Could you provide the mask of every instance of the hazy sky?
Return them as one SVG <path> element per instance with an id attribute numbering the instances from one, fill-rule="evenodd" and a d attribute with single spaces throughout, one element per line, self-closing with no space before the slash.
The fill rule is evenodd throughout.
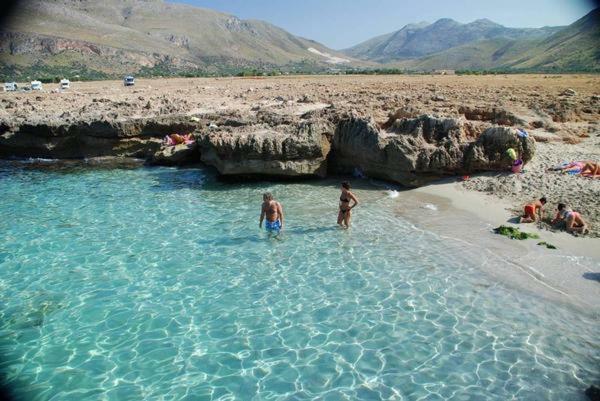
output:
<path id="1" fill-rule="evenodd" d="M 433 22 L 440 18 L 451 18 L 463 23 L 482 18 L 486 18 L 509 27 L 539 27 L 547 25 L 568 25 L 584 15 L 595 7 L 596 1 L 590 0 L 397 0 L 168 0 L 172 2 L 186 3 L 229 13 L 244 19 L 260 19 L 276 25 L 296 35 L 315 40 L 335 49 L 345 48 L 375 36 L 397 30 L 409 23 L 424 21 Z"/>

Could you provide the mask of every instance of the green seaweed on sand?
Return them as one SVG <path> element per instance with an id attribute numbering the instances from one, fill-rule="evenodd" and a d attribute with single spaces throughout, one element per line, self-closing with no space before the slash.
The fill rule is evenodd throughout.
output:
<path id="1" fill-rule="evenodd" d="M 498 234 L 506 236 L 512 239 L 524 240 L 530 238 L 535 239 L 539 238 L 538 234 L 521 232 L 519 229 L 502 225 L 494 229 L 493 231 Z"/>
<path id="2" fill-rule="evenodd" d="M 537 245 L 544 246 L 546 246 L 546 248 L 551 249 L 557 249 L 557 247 L 544 241 L 537 243 Z"/>

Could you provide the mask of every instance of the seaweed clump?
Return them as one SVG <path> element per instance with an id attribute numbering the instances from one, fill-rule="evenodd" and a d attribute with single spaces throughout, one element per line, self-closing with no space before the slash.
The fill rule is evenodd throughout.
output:
<path id="1" fill-rule="evenodd" d="M 539 235 L 532 233 L 521 232 L 518 228 L 510 227 L 503 225 L 493 229 L 493 231 L 498 234 L 506 236 L 512 239 L 524 240 L 527 239 L 539 239 Z"/>

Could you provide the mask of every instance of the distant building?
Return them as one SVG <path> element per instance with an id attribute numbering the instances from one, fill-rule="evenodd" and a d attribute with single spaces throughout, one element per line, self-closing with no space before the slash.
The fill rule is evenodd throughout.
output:
<path id="1" fill-rule="evenodd" d="M 435 75 L 455 75 L 455 70 L 434 70 L 433 73 Z"/>

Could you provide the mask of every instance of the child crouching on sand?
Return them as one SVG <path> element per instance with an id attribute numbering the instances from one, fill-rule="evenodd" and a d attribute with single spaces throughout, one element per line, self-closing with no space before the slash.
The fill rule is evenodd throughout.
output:
<path id="1" fill-rule="evenodd" d="M 564 203 L 559 203 L 557 208 L 558 212 L 557 212 L 556 216 L 552 222 L 553 225 L 563 221 L 565 222 L 567 232 L 572 233 L 580 233 L 585 234 L 589 231 L 589 227 L 585 221 L 578 212 L 575 212 L 570 209 L 568 209 Z"/>
<path id="2" fill-rule="evenodd" d="M 547 201 L 545 197 L 543 197 L 538 200 L 530 202 L 524 206 L 524 215 L 520 219 L 520 223 L 531 223 L 537 221 L 537 215 L 539 215 L 540 222 L 543 218 L 543 212 L 544 214 L 543 208 Z"/>

